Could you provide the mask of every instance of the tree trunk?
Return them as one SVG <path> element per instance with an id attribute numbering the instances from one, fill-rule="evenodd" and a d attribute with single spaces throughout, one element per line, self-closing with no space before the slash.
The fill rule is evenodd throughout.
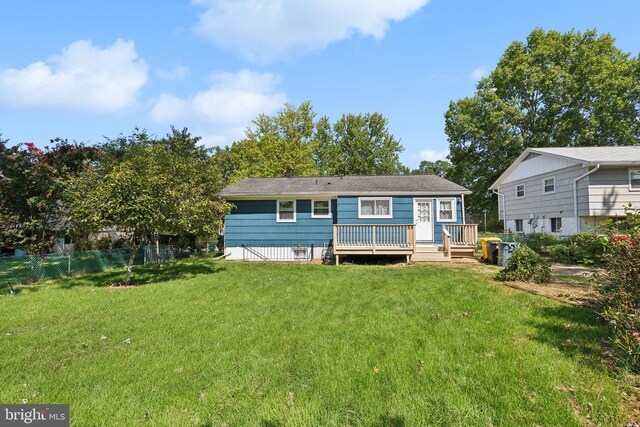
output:
<path id="1" fill-rule="evenodd" d="M 160 252 L 159 238 L 159 234 L 157 234 L 156 237 L 155 241 L 156 259 L 156 264 L 159 269 L 161 263 Z"/>
<path id="2" fill-rule="evenodd" d="M 127 270 L 126 274 L 125 283 L 126 287 L 131 285 L 132 270 L 133 264 L 139 248 L 139 245 L 134 243 L 134 242 L 133 238 L 130 243 L 130 247 L 131 251 L 129 262 L 127 266 Z"/>

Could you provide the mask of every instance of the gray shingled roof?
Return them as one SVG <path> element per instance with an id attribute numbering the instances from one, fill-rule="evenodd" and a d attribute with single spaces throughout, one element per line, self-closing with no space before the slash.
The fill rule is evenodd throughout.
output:
<path id="1" fill-rule="evenodd" d="M 471 194 L 469 190 L 448 180 L 435 175 L 396 175 L 392 176 L 298 177 L 288 178 L 246 178 L 221 190 L 218 195 L 228 198 L 235 197 L 265 196 L 274 195 L 326 195 L 368 195 L 403 194 L 425 195 L 452 194 Z"/>
<path id="2" fill-rule="evenodd" d="M 604 147 L 560 147 L 538 148 L 531 148 L 529 151 L 544 154 L 549 154 L 563 157 L 586 163 L 601 164 L 630 164 L 640 162 L 640 146 L 606 146 Z"/>

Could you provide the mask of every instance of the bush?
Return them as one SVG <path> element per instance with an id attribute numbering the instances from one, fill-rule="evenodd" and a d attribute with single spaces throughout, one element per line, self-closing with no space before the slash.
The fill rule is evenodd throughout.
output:
<path id="1" fill-rule="evenodd" d="M 125 243 L 125 241 L 123 238 L 119 238 L 112 242 L 112 248 L 115 249 L 122 249 Z"/>
<path id="2" fill-rule="evenodd" d="M 94 242 L 89 240 L 81 240 L 76 243 L 75 250 L 78 251 L 85 251 L 94 250 L 95 248 Z"/>
<path id="3" fill-rule="evenodd" d="M 95 243 L 95 247 L 99 250 L 110 250 L 112 242 L 110 237 L 106 236 L 99 238 Z"/>
<path id="4" fill-rule="evenodd" d="M 525 244 L 517 247 L 509 259 L 509 263 L 496 277 L 497 280 L 506 281 L 520 281 L 540 283 L 544 283 L 549 282 L 551 277 L 549 263 Z"/>
<path id="5" fill-rule="evenodd" d="M 525 236 L 524 243 L 526 243 L 532 250 L 541 255 L 547 256 L 550 255 L 550 248 L 558 243 L 558 237 L 556 234 L 542 233 L 531 233 L 526 235 Z"/>
<path id="6" fill-rule="evenodd" d="M 604 261 L 603 258 L 607 245 L 607 240 L 603 235 L 591 233 L 579 233 L 570 237 L 569 241 L 574 249 L 574 253 L 575 263 L 586 265 L 602 265 Z"/>
<path id="7" fill-rule="evenodd" d="M 612 328 L 613 334 L 611 341 L 615 352 L 621 360 L 625 361 L 632 370 L 640 372 L 640 211 L 627 207 L 627 232 L 621 235 L 615 227 L 610 227 L 607 236 L 607 250 L 603 256 L 605 273 L 596 277 L 601 283 L 599 288 L 603 301 L 603 308 L 601 315 L 608 321 Z"/>

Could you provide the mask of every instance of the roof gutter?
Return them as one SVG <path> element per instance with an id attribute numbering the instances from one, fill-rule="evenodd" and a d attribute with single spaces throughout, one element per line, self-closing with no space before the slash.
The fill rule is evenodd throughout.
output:
<path id="1" fill-rule="evenodd" d="M 506 231 L 506 207 L 505 196 L 504 194 L 499 192 L 499 190 L 493 189 L 492 190 L 493 193 L 498 195 L 498 197 L 502 197 L 502 207 L 503 231 Z"/>
<path id="2" fill-rule="evenodd" d="M 576 233 L 578 233 L 580 226 L 580 222 L 578 214 L 578 210 L 577 189 L 577 182 L 586 177 L 596 171 L 600 168 L 600 164 L 596 164 L 594 168 L 588 171 L 574 180 L 573 184 L 574 200 L 574 213 L 576 224 Z"/>

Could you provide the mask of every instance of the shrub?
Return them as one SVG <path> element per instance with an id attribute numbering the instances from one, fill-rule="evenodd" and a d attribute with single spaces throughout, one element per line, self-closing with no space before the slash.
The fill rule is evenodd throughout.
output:
<path id="1" fill-rule="evenodd" d="M 95 243 L 96 248 L 100 250 L 110 250 L 112 242 L 110 237 L 106 236 L 102 236 L 104 237 L 99 238 Z"/>
<path id="2" fill-rule="evenodd" d="M 524 241 L 528 246 L 530 248 L 538 254 L 546 256 L 550 255 L 550 247 L 556 245 L 558 241 L 558 237 L 556 234 L 542 233 L 531 233 L 526 235 Z"/>
<path id="3" fill-rule="evenodd" d="M 569 241 L 574 250 L 575 263 L 587 265 L 603 265 L 603 258 L 607 245 L 607 240 L 602 234 L 586 233 L 579 233 L 570 237 Z"/>
<path id="4" fill-rule="evenodd" d="M 125 241 L 123 238 L 119 238 L 112 242 L 112 248 L 115 249 L 122 249 L 124 245 Z"/>
<path id="5" fill-rule="evenodd" d="M 550 247 L 548 251 L 550 258 L 556 262 L 571 264 L 575 264 L 577 261 L 577 252 L 576 247 L 570 244 L 564 243 L 558 243 L 555 245 Z"/>
<path id="6" fill-rule="evenodd" d="M 81 240 L 76 243 L 75 249 L 78 251 L 87 251 L 95 249 L 94 242 L 89 240 Z"/>
<path id="7" fill-rule="evenodd" d="M 497 280 L 506 281 L 520 281 L 540 283 L 545 283 L 550 281 L 550 270 L 549 263 L 525 244 L 524 244 L 515 249 L 509 260 L 508 264 L 504 269 L 500 271 L 496 277 Z"/>
<path id="8" fill-rule="evenodd" d="M 607 250 L 603 256 L 605 273 L 596 277 L 601 283 L 599 288 L 603 301 L 603 309 L 601 314 L 612 327 L 613 335 L 611 340 L 614 350 L 620 359 L 625 361 L 633 371 L 640 371 L 640 211 L 627 207 L 627 230 L 626 234 L 620 234 L 616 227 L 610 227 L 607 236 Z"/>

